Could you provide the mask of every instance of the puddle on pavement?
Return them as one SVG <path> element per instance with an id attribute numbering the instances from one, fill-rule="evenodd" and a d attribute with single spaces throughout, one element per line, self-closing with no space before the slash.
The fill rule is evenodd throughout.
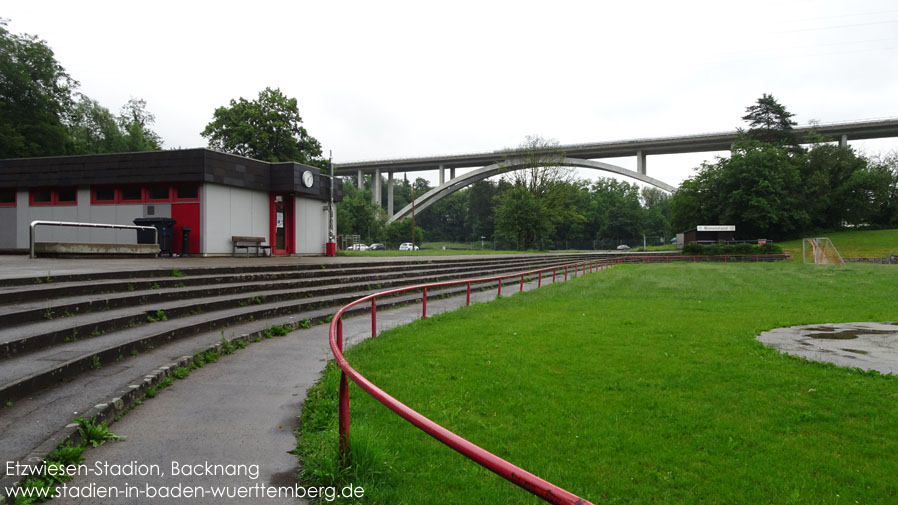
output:
<path id="1" fill-rule="evenodd" d="M 859 354 L 867 355 L 870 353 L 867 351 L 855 349 L 844 348 L 841 350 L 848 352 Z"/>
<path id="2" fill-rule="evenodd" d="M 808 328 L 819 332 L 815 333 L 809 333 L 804 336 L 819 339 L 846 340 L 855 339 L 860 335 L 894 334 L 897 332 L 890 330 L 856 329 L 837 330 L 834 328 L 819 327 L 817 328 Z"/>

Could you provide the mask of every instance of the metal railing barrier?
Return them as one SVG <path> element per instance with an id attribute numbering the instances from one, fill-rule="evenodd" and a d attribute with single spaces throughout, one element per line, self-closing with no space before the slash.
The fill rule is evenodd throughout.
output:
<path id="1" fill-rule="evenodd" d="M 358 299 L 340 308 L 333 316 L 329 330 L 330 347 L 341 372 L 339 391 L 339 444 L 341 458 L 345 459 L 349 452 L 349 437 L 350 419 L 348 378 L 352 380 L 375 399 L 420 429 L 446 445 L 491 471 L 548 502 L 555 504 L 591 505 L 591 503 L 499 457 L 441 426 L 415 411 L 379 388 L 349 365 L 343 354 L 343 314 L 352 307 L 371 302 L 371 338 L 377 337 L 377 298 L 412 291 L 420 291 L 422 295 L 421 319 L 427 319 L 427 289 L 465 285 L 466 306 L 471 304 L 471 284 L 495 282 L 497 286 L 497 297 L 502 295 L 502 279 L 519 278 L 519 290 L 523 290 L 525 276 L 532 282 L 536 276 L 537 288 L 543 286 L 543 273 L 552 272 L 552 284 L 564 273 L 564 280 L 603 270 L 614 265 L 644 263 L 650 264 L 680 262 L 757 262 L 790 260 L 789 254 L 748 255 L 693 256 L 674 255 L 670 256 L 618 256 L 565 264 L 522 272 L 495 276 L 409 286 L 375 293 Z"/>
<path id="2" fill-rule="evenodd" d="M 341 369 L 339 392 L 339 441 L 341 458 L 345 459 L 349 452 L 349 437 L 350 417 L 348 379 L 352 380 L 377 400 L 420 429 L 463 455 L 518 486 L 551 503 L 573 505 L 591 505 L 591 503 L 493 454 L 425 417 L 383 391 L 351 367 L 343 355 L 343 315 L 350 307 L 371 302 L 371 338 L 377 337 L 376 308 L 376 298 L 384 296 L 389 296 L 411 291 L 420 291 L 422 295 L 421 319 L 427 319 L 427 289 L 465 285 L 466 305 L 471 305 L 471 284 L 497 282 L 497 295 L 501 297 L 502 279 L 520 279 L 519 288 L 522 292 L 525 278 L 537 281 L 537 288 L 542 286 L 543 273 L 551 270 L 554 283 L 557 271 L 564 270 L 567 281 L 569 269 L 572 277 L 584 275 L 588 272 L 598 272 L 613 265 L 623 262 L 623 258 L 609 258 L 566 264 L 511 274 L 410 286 L 375 293 L 358 299 L 344 306 L 336 312 L 330 324 L 329 335 L 330 346 L 336 361 Z"/>
<path id="3" fill-rule="evenodd" d="M 35 247 L 35 230 L 37 226 L 62 226 L 92 228 L 117 229 L 152 230 L 154 234 L 154 244 L 158 244 L 158 229 L 151 226 L 123 225 L 115 224 L 91 223 L 52 221 L 36 220 L 31 222 L 29 230 L 29 257 L 33 259 L 36 258 Z"/>

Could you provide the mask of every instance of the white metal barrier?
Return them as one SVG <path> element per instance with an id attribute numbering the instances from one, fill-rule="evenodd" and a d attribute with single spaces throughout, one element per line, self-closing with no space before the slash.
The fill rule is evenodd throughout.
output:
<path id="1" fill-rule="evenodd" d="M 36 258 L 35 247 L 35 228 L 38 226 L 65 226 L 91 228 L 120 229 L 152 230 L 154 234 L 154 244 L 158 244 L 158 229 L 151 226 L 123 225 L 115 224 L 91 223 L 35 220 L 30 223 L 30 235 L 29 239 L 30 245 L 30 258 Z"/>

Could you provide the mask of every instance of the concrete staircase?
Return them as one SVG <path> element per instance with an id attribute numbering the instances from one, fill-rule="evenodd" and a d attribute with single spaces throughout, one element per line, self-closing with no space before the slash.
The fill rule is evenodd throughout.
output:
<path id="1" fill-rule="evenodd" d="M 17 461 L 41 457 L 74 431 L 69 424 L 74 417 L 97 415 L 107 419 L 128 409 L 175 364 L 187 364 L 193 355 L 217 347 L 224 341 L 259 339 L 273 325 L 296 327 L 327 322 L 338 307 L 369 293 L 407 285 L 498 275 L 602 257 L 594 255 L 511 255 L 503 257 L 440 258 L 391 261 L 201 268 L 170 271 L 152 270 L 82 274 L 44 278 L 8 279 L 0 287 L 0 434 L 0 454 L 4 460 Z M 378 300 L 378 310 L 420 301 L 420 292 Z M 428 298 L 465 293 L 465 286 L 428 290 Z M 472 289 L 491 287 L 495 283 L 481 283 Z"/>

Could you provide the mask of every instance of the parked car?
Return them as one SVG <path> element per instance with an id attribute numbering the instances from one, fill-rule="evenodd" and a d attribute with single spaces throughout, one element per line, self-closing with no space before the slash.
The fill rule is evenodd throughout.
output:
<path id="1" fill-rule="evenodd" d="M 386 248 L 385 244 L 379 243 L 372 243 L 368 248 L 368 250 L 373 250 L 371 251 L 378 250 L 386 250 Z"/>
<path id="2" fill-rule="evenodd" d="M 368 250 L 368 246 L 365 244 L 358 243 L 360 244 L 354 244 L 349 247 L 348 250 L 357 251 L 364 251 Z"/>
<path id="3" fill-rule="evenodd" d="M 399 251 L 404 251 L 419 250 L 418 246 L 411 243 L 401 243 L 399 247 Z"/>
<path id="4" fill-rule="evenodd" d="M 629 246 L 625 244 L 620 244 L 622 245 L 617 246 L 617 250 L 629 250 L 630 248 Z"/>

